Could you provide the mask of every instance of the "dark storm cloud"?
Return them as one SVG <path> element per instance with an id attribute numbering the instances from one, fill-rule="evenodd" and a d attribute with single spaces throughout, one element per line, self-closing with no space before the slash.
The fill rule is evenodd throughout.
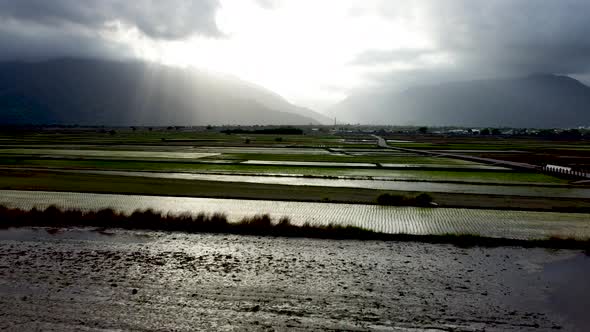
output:
<path id="1" fill-rule="evenodd" d="M 214 37 L 222 36 L 215 23 L 215 14 L 219 5 L 217 0 L 168 0 L 164 1 L 146 0 L 106 0 L 94 1 L 72 0 L 0 0 L 0 59 L 32 59 L 63 56 L 124 57 L 131 55 L 130 46 L 117 43 L 105 36 L 105 32 L 112 31 L 114 24 L 137 29 L 142 35 L 155 40 L 177 40 L 196 35 L 204 35 Z"/>
<path id="2" fill-rule="evenodd" d="M 584 0 L 500 0 L 484 2 L 461 0 L 445 2 L 446 5 L 437 4 L 433 9 L 441 19 L 435 20 L 433 30 L 442 46 L 458 54 L 460 59 L 468 64 L 479 65 L 489 65 L 513 72 L 550 72 L 573 73 L 590 69 L 590 39 L 587 34 L 590 29 L 590 21 L 587 16 L 590 11 L 590 1 Z"/>
<path id="3" fill-rule="evenodd" d="M 78 29 L 66 29 L 37 26 L 24 25 L 16 21 L 11 22 L 4 22 L 0 27 L 0 60 L 33 60 L 57 57 L 70 56 L 112 58 L 123 58 L 131 56 L 129 48 L 124 45 L 118 44 L 103 38 L 98 34 L 92 31 L 82 31 Z"/>
<path id="4" fill-rule="evenodd" d="M 412 76 L 417 74 L 422 82 L 487 77 L 516 76 L 542 72 L 546 73 L 581 74 L 590 72 L 590 20 L 587 15 L 590 11 L 590 0 L 496 0 L 490 1 L 456 0 L 439 1 L 419 0 L 413 4 L 417 10 L 419 18 L 425 22 L 438 52 L 450 55 L 453 63 L 446 67 L 427 68 L 413 71 L 392 72 L 381 76 L 382 80 L 397 81 L 396 84 L 409 79 L 416 81 Z M 410 63 L 412 58 L 433 52 L 429 49 L 423 53 L 418 50 L 395 52 L 365 52 L 354 63 L 368 66 L 407 59 Z M 405 2 L 383 1 L 379 11 L 385 18 L 396 18 L 407 9 Z"/>
<path id="5" fill-rule="evenodd" d="M 168 0 L 164 1 L 144 0 L 107 0 L 93 1 L 71 0 L 0 0 L 0 16 L 4 19 L 11 19 L 43 25 L 60 26 L 67 24 L 75 24 L 93 29 L 99 29 L 105 27 L 108 23 L 117 21 L 136 28 L 149 37 L 160 39 L 179 39 L 195 34 L 202 34 L 216 36 L 220 34 L 215 23 L 215 13 L 219 5 L 218 0 Z"/>

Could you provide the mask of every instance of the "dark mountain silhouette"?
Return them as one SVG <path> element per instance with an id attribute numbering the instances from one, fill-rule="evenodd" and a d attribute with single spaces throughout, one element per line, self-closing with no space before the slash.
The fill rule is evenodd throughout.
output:
<path id="1" fill-rule="evenodd" d="M 238 79 L 196 71 L 140 62 L 120 62 L 84 59 L 60 59 L 34 63 L 18 62 L 0 62 L 0 124 L 55 124 L 108 125 L 205 125 L 237 124 L 246 125 L 258 124 L 297 125 L 330 121 L 324 116 L 307 109 L 293 105 L 274 93 Z"/>
<path id="2" fill-rule="evenodd" d="M 384 92 L 354 95 L 334 106 L 328 114 L 338 117 L 339 122 L 392 124 L 405 125 L 440 125 L 549 128 L 586 126 L 590 124 L 590 88 L 571 77 L 545 74 L 535 74 L 523 78 L 473 81 L 448 83 L 437 85 L 415 87 L 399 92 Z"/>

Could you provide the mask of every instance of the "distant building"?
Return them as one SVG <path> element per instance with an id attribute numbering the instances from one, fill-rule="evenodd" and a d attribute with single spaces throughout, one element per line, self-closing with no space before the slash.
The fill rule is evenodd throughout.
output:
<path id="1" fill-rule="evenodd" d="M 455 129 L 447 131 L 447 134 L 454 135 L 466 135 L 470 133 L 466 130 L 462 129 Z"/>
<path id="2" fill-rule="evenodd" d="M 545 169 L 550 171 L 557 172 L 571 172 L 572 170 L 572 168 L 571 167 L 567 167 L 555 165 L 547 164 L 545 167 Z"/>

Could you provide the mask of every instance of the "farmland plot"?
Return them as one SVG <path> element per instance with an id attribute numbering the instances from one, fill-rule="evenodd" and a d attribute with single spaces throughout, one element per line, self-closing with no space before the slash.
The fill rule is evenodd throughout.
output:
<path id="1" fill-rule="evenodd" d="M 22 191 L 13 191 L 5 190 L 0 192 L 0 204 L 15 208 L 29 209 L 34 207 L 43 208 L 54 205 L 64 208 L 72 208 L 91 210 L 110 208 L 126 213 L 130 213 L 138 209 L 152 209 L 172 214 L 205 212 L 210 213 L 221 212 L 226 213 L 230 221 L 238 221 L 243 217 L 267 213 L 274 217 L 289 216 L 294 224 L 310 223 L 317 225 L 333 224 L 354 225 L 385 233 L 436 234 L 454 233 L 459 234 L 478 234 L 484 236 L 523 239 L 534 239 L 555 236 L 569 237 L 573 236 L 585 238 L 590 237 L 590 214 L 471 209 L 396 207 L 387 207 L 371 205 L 292 202 L 280 201 L 240 200 L 153 196 L 93 194 L 60 192 Z"/>
<path id="2" fill-rule="evenodd" d="M 590 187 L 576 187 L 549 185 L 551 186 L 532 186 L 528 184 L 514 185 L 454 183 L 402 180 L 388 180 L 384 178 L 375 180 L 339 179 L 314 178 L 291 176 L 278 176 L 211 174 L 163 172 L 117 171 L 87 170 L 54 170 L 54 172 L 76 174 L 93 174 L 138 177 L 172 179 L 215 181 L 286 185 L 299 186 L 360 188 L 383 190 L 425 192 L 459 193 L 543 197 L 582 198 L 590 198 Z"/>
<path id="3" fill-rule="evenodd" d="M 104 158 L 147 158 L 180 159 L 195 159 L 219 155 L 219 153 L 180 152 L 136 151 L 126 151 L 104 150 L 74 150 L 52 149 L 4 149 L 0 151 L 0 155 L 16 155 L 56 157 L 85 157 L 89 158 L 93 157 Z"/>

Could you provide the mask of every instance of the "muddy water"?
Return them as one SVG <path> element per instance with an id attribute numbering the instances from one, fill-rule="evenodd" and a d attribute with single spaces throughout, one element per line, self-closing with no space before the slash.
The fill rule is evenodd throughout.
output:
<path id="1" fill-rule="evenodd" d="M 588 314 L 588 308 L 590 308 L 590 282 L 588 278 L 590 275 L 590 257 L 583 255 L 578 255 L 571 258 L 554 262 L 545 266 L 543 272 L 543 278 L 553 285 L 552 289 L 549 293 L 549 303 L 552 308 L 580 326 L 585 326 L 586 330 L 590 327 L 590 317 Z"/>
<path id="2" fill-rule="evenodd" d="M 120 231 L 105 233 L 81 229 L 58 232 L 42 229 L 0 230 L 0 329 L 19 331 L 28 330 L 76 331 L 81 330 L 256 330 L 447 331 L 584 331 L 587 326 L 577 300 L 590 298 L 588 288 L 570 282 L 570 277 L 581 271 L 590 270 L 590 259 L 577 251 L 553 251 L 510 248 L 482 249 L 463 249 L 450 246 L 425 244 L 269 238 L 211 235 L 189 235 L 174 233 Z"/>
<path id="3" fill-rule="evenodd" d="M 354 225 L 386 233 L 431 234 L 460 233 L 478 234 L 486 236 L 524 239 L 545 238 L 549 236 L 564 236 L 590 237 L 590 214 L 491 210 L 439 208 L 433 209 L 409 207 L 386 207 L 371 205 L 248 200 L 129 195 L 96 194 L 56 192 L 0 190 L 0 204 L 25 209 L 36 207 L 43 208 L 53 205 L 65 208 L 93 210 L 104 208 L 112 208 L 119 211 L 130 213 L 138 209 L 152 209 L 166 213 L 203 212 L 210 213 L 221 212 L 226 213 L 230 221 L 237 221 L 244 217 L 267 213 L 274 217 L 289 216 L 294 224 L 302 224 L 306 222 L 313 224 L 341 224 Z"/>

